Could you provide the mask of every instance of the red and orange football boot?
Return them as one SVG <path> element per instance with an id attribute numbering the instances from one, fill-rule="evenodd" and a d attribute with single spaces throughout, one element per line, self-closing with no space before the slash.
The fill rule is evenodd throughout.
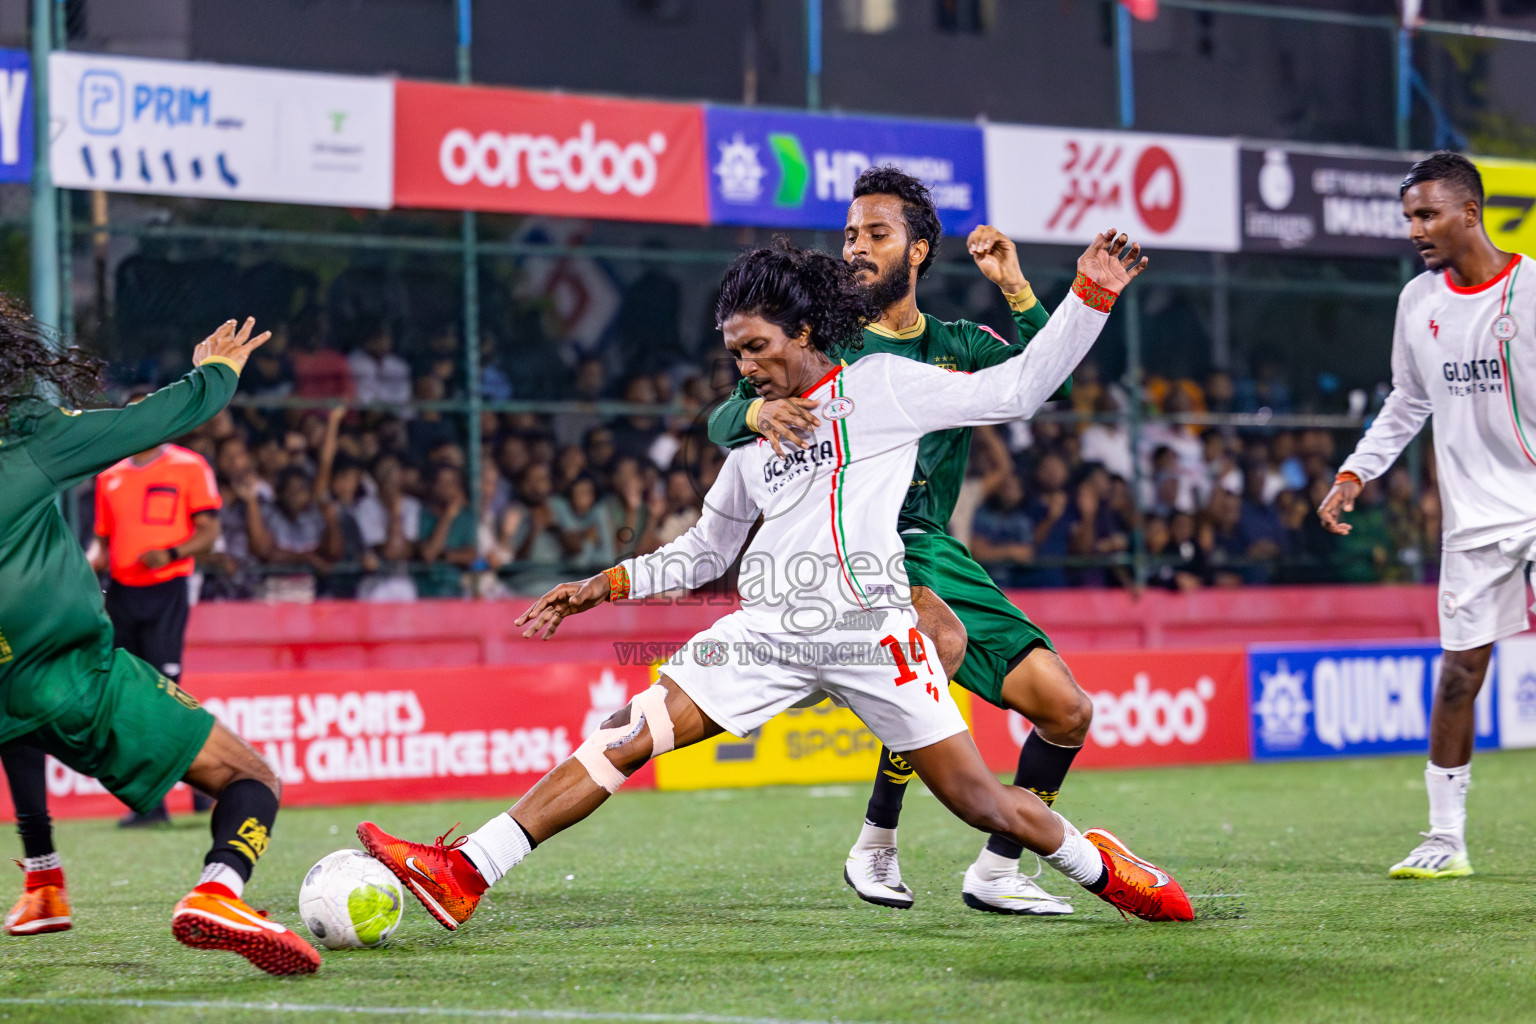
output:
<path id="1" fill-rule="evenodd" d="M 1149 921 L 1193 921 L 1194 912 L 1188 897 L 1178 882 L 1163 870 L 1133 854 L 1125 844 L 1107 830 L 1094 828 L 1083 833 L 1084 837 L 1097 848 L 1109 874 L 1108 884 L 1099 897 L 1120 910 Z"/>
<path id="2" fill-rule="evenodd" d="M 210 882 L 197 886 L 176 905 L 172 920 L 173 935 L 183 944 L 196 949 L 228 950 L 240 954 L 257 967 L 273 975 L 309 974 L 317 971 L 321 961 L 318 951 L 293 931 L 269 919 L 265 911 L 254 910 L 221 884 Z"/>
<path id="3" fill-rule="evenodd" d="M 391 870 L 443 927 L 454 931 L 472 915 L 488 885 L 474 865 L 459 849 L 468 838 L 464 835 L 445 846 L 445 841 L 458 824 L 437 838 L 434 845 L 410 842 L 390 835 L 371 822 L 362 822 L 357 829 L 357 835 L 367 852 Z"/>
<path id="4" fill-rule="evenodd" d="M 9 935 L 24 936 L 69 930 L 72 926 L 71 908 L 67 895 L 62 867 L 26 872 L 24 893 L 4 919 L 5 930 Z"/>

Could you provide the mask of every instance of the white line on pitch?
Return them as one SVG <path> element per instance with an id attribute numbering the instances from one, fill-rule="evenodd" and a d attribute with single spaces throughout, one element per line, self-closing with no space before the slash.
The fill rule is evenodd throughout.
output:
<path id="1" fill-rule="evenodd" d="M 122 998 L 30 998 L 0 997 L 0 1005 L 75 1006 L 233 1011 L 238 1010 L 289 1013 L 387 1016 L 446 1017 L 468 1019 L 558 1021 L 612 1021 L 630 1024 L 827 1024 L 823 1022 L 769 1017 L 747 1017 L 700 1013 L 651 1013 L 612 1011 L 541 1009 L 487 1009 L 407 1006 L 397 1007 L 265 1002 L 206 1001 Z"/>
<path id="2" fill-rule="evenodd" d="M 1245 893 L 1211 893 L 1209 894 L 1187 894 L 1188 898 L 1192 899 L 1201 898 L 1235 898 L 1249 895 Z"/>

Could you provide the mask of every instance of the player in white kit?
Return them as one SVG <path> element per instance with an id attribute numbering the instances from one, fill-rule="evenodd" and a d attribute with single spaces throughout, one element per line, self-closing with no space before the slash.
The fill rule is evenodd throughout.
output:
<path id="1" fill-rule="evenodd" d="M 1392 878 L 1439 878 L 1472 875 L 1464 834 L 1475 724 L 1474 702 L 1486 675 L 1494 642 L 1527 628 L 1527 575 L 1536 550 L 1536 344 L 1536 268 L 1530 259 L 1498 250 L 1482 224 L 1483 189 L 1479 172 L 1467 158 L 1443 151 L 1414 164 L 1400 189 L 1411 238 L 1429 269 L 1405 286 L 1399 299 L 1392 350 L 1392 389 L 1379 415 L 1343 466 L 1319 512 L 1325 527 L 1340 535 L 1350 530 L 1338 515 L 1351 510 L 1363 483 L 1384 474 L 1431 415 L 1441 502 L 1444 509 L 1439 614 L 1443 661 L 1430 721 L 1430 758 L 1425 775 L 1430 807 L 1430 828 L 1421 844 L 1388 871 Z"/>
<path id="2" fill-rule="evenodd" d="M 1146 267 L 1136 246 L 1112 232 L 1099 236 L 1080 259 L 1072 291 L 1022 356 L 973 374 L 958 374 L 894 355 L 872 355 L 840 367 L 826 355 L 880 315 L 846 263 L 825 254 L 803 252 L 782 244 L 738 257 L 723 281 L 716 317 L 742 372 L 766 398 L 798 394 L 819 400 L 822 421 L 803 448 L 780 457 L 766 441 L 733 449 L 706 497 L 701 521 L 678 541 L 588 579 L 553 588 L 517 620 L 531 635 L 550 636 L 564 616 L 610 601 L 694 588 L 718 576 L 733 562 L 760 516 L 763 523 L 741 560 L 741 607 L 698 635 L 661 670 L 658 684 L 636 696 L 509 810 L 450 846 L 402 842 L 367 821 L 357 831 L 366 849 L 397 874 L 440 923 L 452 930 L 469 917 L 483 892 L 540 843 L 590 814 L 649 758 L 727 731 L 742 736 L 793 705 L 829 697 L 852 708 L 888 747 L 900 753 L 944 804 L 974 828 L 1008 835 L 1114 906 L 1150 920 L 1191 920 L 1194 912 L 1180 885 L 1101 829 L 1080 833 L 1026 789 L 999 784 L 979 755 L 910 605 L 896 520 L 910 481 L 920 437 L 935 429 L 1003 422 L 1032 414 L 1093 346 L 1117 293 Z"/>

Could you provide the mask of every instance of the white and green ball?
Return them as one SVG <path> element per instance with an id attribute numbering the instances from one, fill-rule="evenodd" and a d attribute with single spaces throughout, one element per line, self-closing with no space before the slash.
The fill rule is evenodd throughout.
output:
<path id="1" fill-rule="evenodd" d="M 328 854 L 312 867 L 302 883 L 299 895 L 299 912 L 306 926 L 320 943 L 330 949 L 379 947 L 387 943 L 400 924 L 403 907 L 403 891 L 396 877 L 376 859 L 359 850 L 347 849 Z"/>

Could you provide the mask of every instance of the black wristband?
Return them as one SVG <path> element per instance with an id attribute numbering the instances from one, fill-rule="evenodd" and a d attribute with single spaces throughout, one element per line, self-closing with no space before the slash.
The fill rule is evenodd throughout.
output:
<path id="1" fill-rule="evenodd" d="M 179 545 L 174 545 L 166 550 L 171 562 L 179 561 L 183 556 L 179 554 Z"/>

